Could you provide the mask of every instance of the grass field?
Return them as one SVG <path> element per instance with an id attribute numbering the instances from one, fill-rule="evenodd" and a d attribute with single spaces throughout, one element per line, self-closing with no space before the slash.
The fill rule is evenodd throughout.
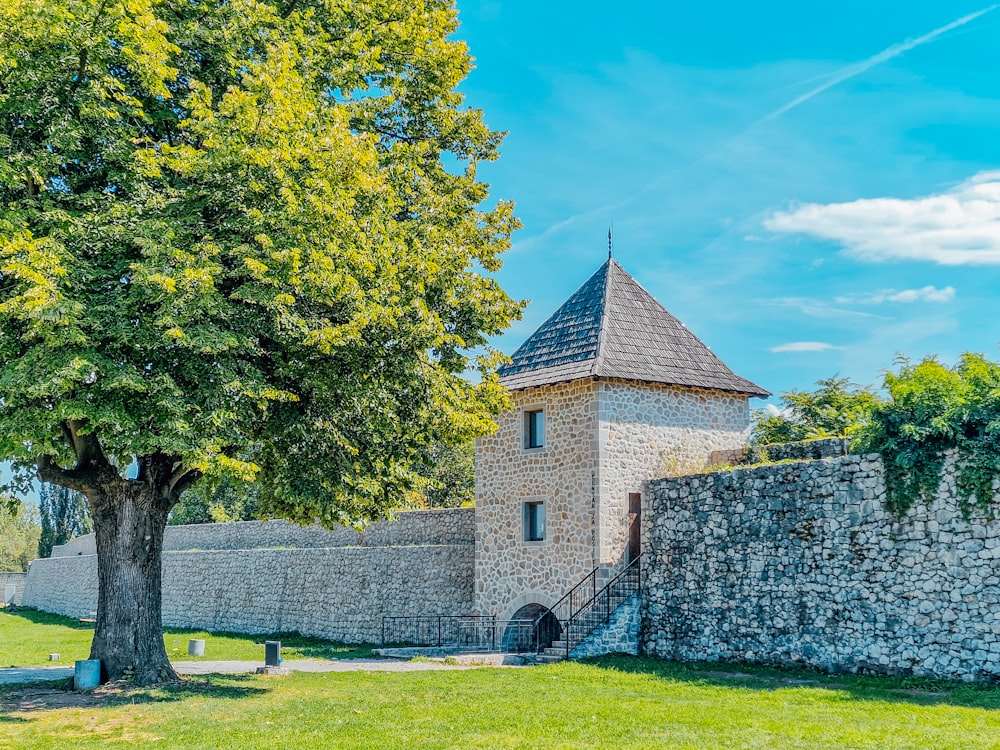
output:
<path id="1" fill-rule="evenodd" d="M 213 677 L 150 690 L 102 689 L 93 694 L 75 694 L 40 687 L 0 689 L 0 748 L 220 748 L 296 750 L 310 748 L 694 748 L 794 749 L 799 748 L 1000 748 L 1000 687 L 918 680 L 825 676 L 806 671 L 714 665 L 683 665 L 633 657 L 613 657 L 595 661 L 519 669 L 485 668 L 436 672 L 296 674 L 290 677 Z M 4 619 L 0 645 L 17 632 Z"/>
<path id="2" fill-rule="evenodd" d="M 76 659 L 88 659 L 94 626 L 73 619 L 22 608 L 13 612 L 0 609 L 0 668 L 46 665 L 49 653 L 60 653 L 61 663 L 71 666 Z M 164 632 L 165 646 L 171 660 L 195 661 L 200 660 L 260 660 L 263 664 L 264 654 L 263 640 L 276 638 L 282 641 L 282 656 L 286 659 L 313 658 L 357 658 L 370 656 L 370 647 L 351 646 L 290 634 L 268 636 L 225 633 L 210 633 L 186 629 L 166 628 Z M 187 656 L 187 645 L 190 638 L 206 639 L 206 652 L 203 658 Z"/>

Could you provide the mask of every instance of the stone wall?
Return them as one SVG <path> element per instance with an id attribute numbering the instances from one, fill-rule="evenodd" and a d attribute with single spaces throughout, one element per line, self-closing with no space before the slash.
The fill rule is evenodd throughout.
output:
<path id="1" fill-rule="evenodd" d="M 393 521 L 372 524 L 362 531 L 344 527 L 328 530 L 318 526 L 303 527 L 282 520 L 171 526 L 167 527 L 164 540 L 164 550 L 207 550 L 275 548 L 322 548 L 460 544 L 473 544 L 475 537 L 475 508 L 459 508 L 400 512 Z M 89 534 L 53 548 L 52 558 L 96 553 L 94 535 Z"/>
<path id="2" fill-rule="evenodd" d="M 612 614 L 609 621 L 589 635 L 571 651 L 570 656 L 575 659 L 595 657 L 615 653 L 619 653 L 636 655 L 639 651 L 639 637 L 641 618 L 641 600 L 639 594 L 633 594 Z"/>
<path id="3" fill-rule="evenodd" d="M 11 585 L 15 586 L 15 594 L 12 602 L 15 606 L 21 604 L 26 578 L 26 573 L 0 573 L 0 604 L 3 604 L 3 595 L 6 590 L 6 585 Z"/>
<path id="4" fill-rule="evenodd" d="M 650 482 L 652 514 L 646 520 L 642 641 L 645 652 L 672 659 L 804 663 L 827 669 L 971 679 L 1000 676 L 1000 526 L 980 515 L 964 521 L 957 508 L 954 472 L 947 466 L 938 496 L 898 518 L 886 511 L 882 462 L 876 454 L 752 468 Z"/>
<path id="5" fill-rule="evenodd" d="M 462 615 L 472 612 L 474 555 L 472 540 L 473 508 L 400 514 L 399 529 L 385 523 L 360 535 L 346 529 L 328 532 L 272 522 L 170 527 L 166 535 L 171 547 L 163 555 L 163 623 L 170 626 L 253 633 L 292 632 L 355 643 L 380 641 L 383 616 Z M 30 563 L 23 605 L 72 617 L 88 616 L 97 606 L 97 555 L 86 553 L 86 540 L 75 540 L 77 546 L 65 545 L 71 553 Z"/>
<path id="6" fill-rule="evenodd" d="M 522 605 L 533 604 L 550 606 L 597 565 L 595 514 L 598 459 L 597 398 L 598 384 L 590 379 L 514 392 L 515 410 L 500 415 L 496 434 L 476 441 L 476 612 L 511 619 Z M 546 506 L 546 539 L 541 542 L 528 542 L 524 540 L 523 502 L 542 500 Z M 539 408 L 545 409 L 544 447 L 537 450 L 524 448 L 524 411 Z"/>
<path id="7" fill-rule="evenodd" d="M 614 566 L 622 562 L 627 541 L 628 493 L 644 493 L 646 481 L 653 478 L 691 473 L 707 466 L 712 452 L 727 449 L 743 449 L 749 437 L 750 423 L 748 397 L 732 393 L 619 380 L 607 380 L 600 383 L 599 399 L 600 459 L 598 489 L 600 512 L 599 522 L 600 562 Z"/>

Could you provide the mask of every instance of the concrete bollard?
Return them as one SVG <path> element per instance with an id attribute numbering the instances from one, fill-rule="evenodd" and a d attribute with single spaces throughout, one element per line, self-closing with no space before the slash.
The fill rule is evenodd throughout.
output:
<path id="1" fill-rule="evenodd" d="M 200 657 L 205 655 L 205 640 L 201 639 L 189 639 L 188 646 L 188 654 L 192 656 Z"/>
<path id="2" fill-rule="evenodd" d="M 74 689 L 79 690 L 89 690 L 98 687 L 100 683 L 101 665 L 100 660 L 79 660 L 75 662 L 74 681 Z"/>

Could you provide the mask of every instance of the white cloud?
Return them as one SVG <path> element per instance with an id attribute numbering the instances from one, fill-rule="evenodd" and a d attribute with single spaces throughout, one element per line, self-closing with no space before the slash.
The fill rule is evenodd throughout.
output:
<path id="1" fill-rule="evenodd" d="M 941 303 L 951 303 L 955 297 L 955 287 L 949 286 L 940 289 L 929 285 L 918 289 L 911 289 L 901 290 L 887 289 L 869 294 L 858 294 L 835 297 L 834 301 L 838 304 L 869 304 L 926 302 Z"/>
<path id="2" fill-rule="evenodd" d="M 928 261 L 944 265 L 1000 265 L 1000 171 L 985 171 L 945 192 L 910 200 L 891 198 L 863 199 L 847 203 L 801 205 L 789 211 L 777 212 L 764 221 L 765 228 L 775 232 L 800 233 L 838 242 L 851 254 L 868 261 L 913 260 Z"/>
<path id="3" fill-rule="evenodd" d="M 791 342 L 769 348 L 769 351 L 774 353 L 793 352 L 819 352 L 841 348 L 825 342 L 802 341 L 804 342 Z"/>

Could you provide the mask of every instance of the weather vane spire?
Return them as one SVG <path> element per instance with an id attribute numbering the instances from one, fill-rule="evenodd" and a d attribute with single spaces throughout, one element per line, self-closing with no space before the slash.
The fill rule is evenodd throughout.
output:
<path id="1" fill-rule="evenodd" d="M 609 225 L 608 234 L 608 255 L 609 261 L 612 257 L 612 226 L 614 225 Z"/>

